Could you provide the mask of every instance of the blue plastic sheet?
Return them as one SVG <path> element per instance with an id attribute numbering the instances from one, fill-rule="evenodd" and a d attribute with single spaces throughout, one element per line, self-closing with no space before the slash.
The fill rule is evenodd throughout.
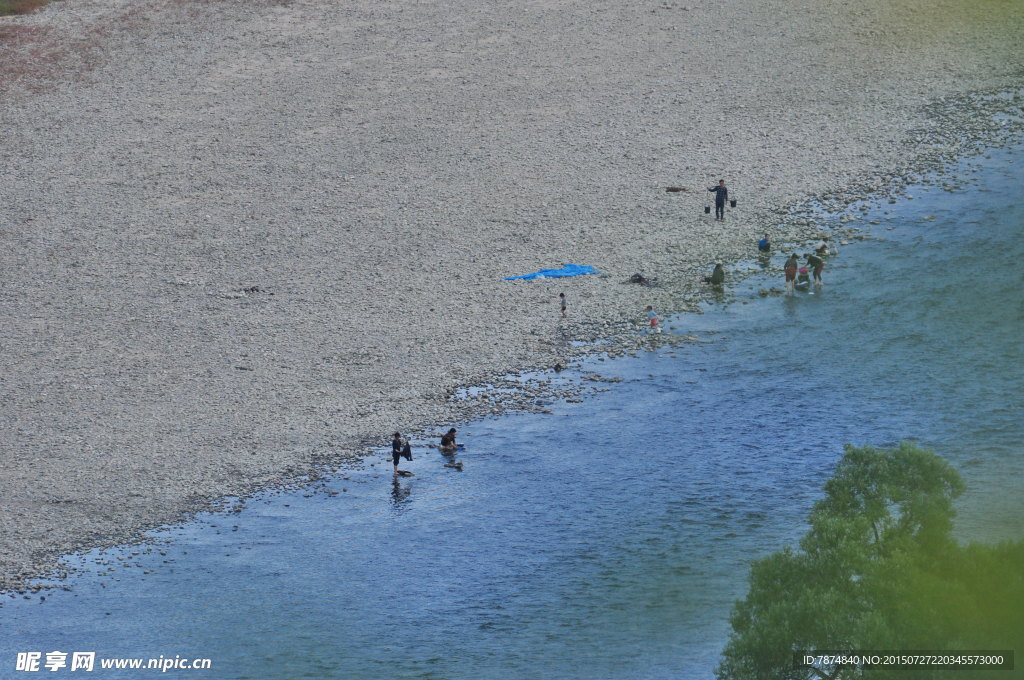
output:
<path id="1" fill-rule="evenodd" d="M 518 279 L 531 280 L 538 278 L 560 278 L 578 276 L 588 274 L 595 274 L 600 273 L 593 266 L 587 265 L 567 264 L 559 269 L 546 269 L 531 273 L 522 275 L 506 277 L 504 280 L 514 280 Z"/>

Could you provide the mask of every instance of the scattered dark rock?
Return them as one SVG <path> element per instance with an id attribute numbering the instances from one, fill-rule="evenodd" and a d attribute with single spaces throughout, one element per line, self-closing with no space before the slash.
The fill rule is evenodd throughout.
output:
<path id="1" fill-rule="evenodd" d="M 638 284 L 643 286 L 650 287 L 657 285 L 657 278 L 648 278 L 639 273 L 633 273 L 626 282 Z"/>

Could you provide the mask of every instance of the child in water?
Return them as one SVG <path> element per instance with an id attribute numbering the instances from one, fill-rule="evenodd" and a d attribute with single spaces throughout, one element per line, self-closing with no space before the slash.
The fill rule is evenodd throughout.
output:
<path id="1" fill-rule="evenodd" d="M 805 266 L 799 268 L 797 280 L 796 287 L 801 288 L 806 287 L 810 282 L 809 269 Z"/>
<path id="2" fill-rule="evenodd" d="M 649 332 L 656 333 L 661 333 L 661 329 L 659 325 L 657 312 L 654 311 L 652 306 L 648 305 L 646 308 L 647 315 L 649 320 Z"/>

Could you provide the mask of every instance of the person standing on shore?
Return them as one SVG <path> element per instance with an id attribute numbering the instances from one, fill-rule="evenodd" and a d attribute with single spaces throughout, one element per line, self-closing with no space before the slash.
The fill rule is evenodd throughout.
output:
<path id="1" fill-rule="evenodd" d="M 561 315 L 562 318 L 567 318 L 567 302 L 566 297 L 563 291 L 559 296 Z"/>
<path id="2" fill-rule="evenodd" d="M 798 261 L 796 253 L 792 253 L 786 261 L 784 265 L 786 293 L 792 295 L 795 291 L 795 282 L 798 265 Z"/>
<path id="3" fill-rule="evenodd" d="M 715 219 L 724 221 L 724 210 L 725 204 L 728 199 L 728 192 L 725 184 L 724 179 L 720 179 L 719 184 L 708 189 L 708 191 L 716 194 L 715 199 Z"/>

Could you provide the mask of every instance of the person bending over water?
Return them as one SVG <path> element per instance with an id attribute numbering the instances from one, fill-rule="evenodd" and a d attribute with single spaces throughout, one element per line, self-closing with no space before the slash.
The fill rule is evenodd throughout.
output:
<path id="1" fill-rule="evenodd" d="M 442 436 L 441 441 L 440 450 L 445 453 L 453 453 L 457 450 L 456 435 L 457 431 L 455 428 L 451 428 L 447 433 Z"/>
<path id="2" fill-rule="evenodd" d="M 813 254 L 807 253 L 806 256 L 807 263 L 813 268 L 812 271 L 814 285 L 819 287 L 823 285 L 821 274 L 825 265 L 825 263 L 823 259 Z"/>

